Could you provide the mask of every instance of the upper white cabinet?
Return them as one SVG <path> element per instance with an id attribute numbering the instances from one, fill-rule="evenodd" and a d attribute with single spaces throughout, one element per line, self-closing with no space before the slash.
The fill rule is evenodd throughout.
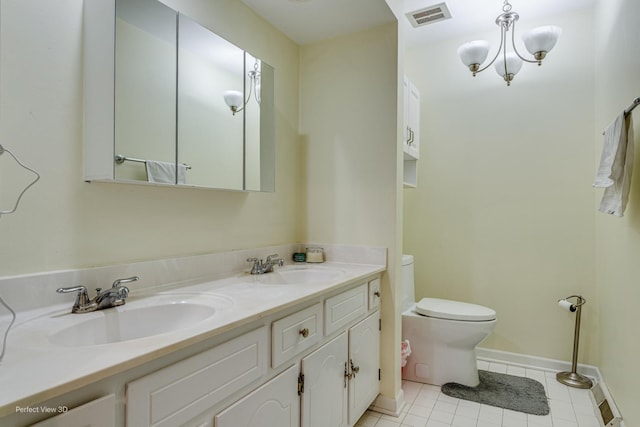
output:
<path id="1" fill-rule="evenodd" d="M 404 117 L 403 128 L 404 142 L 403 146 L 404 156 L 404 185 L 410 187 L 415 187 L 417 184 L 417 160 L 419 159 L 420 143 L 420 92 L 412 82 L 405 76 L 403 80 L 404 96 Z"/>
<path id="2" fill-rule="evenodd" d="M 404 147 L 405 159 L 419 159 L 420 134 L 420 92 L 412 82 L 405 76 L 403 80 L 404 96 Z"/>

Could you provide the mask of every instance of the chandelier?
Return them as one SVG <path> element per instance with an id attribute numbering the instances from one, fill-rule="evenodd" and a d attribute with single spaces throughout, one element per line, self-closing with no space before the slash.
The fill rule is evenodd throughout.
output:
<path id="1" fill-rule="evenodd" d="M 495 22 L 501 29 L 500 45 L 495 56 L 486 66 L 482 66 L 489 54 L 489 43 L 484 40 L 471 41 L 460 46 L 457 51 L 462 61 L 470 70 L 474 76 L 478 73 L 483 71 L 493 64 L 498 74 L 503 77 L 508 86 L 521 68 L 524 62 L 542 64 L 542 61 L 555 45 L 562 31 L 558 26 L 546 26 L 538 27 L 524 33 L 522 38 L 527 50 L 533 55 L 533 59 L 527 59 L 520 54 L 515 45 L 515 24 L 519 19 L 519 14 L 512 10 L 512 6 L 509 1 L 505 0 L 502 8 L 503 12 L 496 18 Z M 511 31 L 511 44 L 514 51 L 507 53 L 507 40 L 509 31 Z"/>

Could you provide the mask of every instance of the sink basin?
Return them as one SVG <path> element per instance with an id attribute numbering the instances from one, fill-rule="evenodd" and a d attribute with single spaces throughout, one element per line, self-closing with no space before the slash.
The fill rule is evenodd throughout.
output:
<path id="1" fill-rule="evenodd" d="M 330 282 L 345 274 L 343 270 L 336 269 L 305 267 L 298 267 L 286 268 L 276 270 L 275 272 L 252 276 L 254 282 L 269 284 L 313 284 Z"/>
<path id="2" fill-rule="evenodd" d="M 49 340 L 52 344 L 70 347 L 99 345 L 133 340 L 157 335 L 190 327 L 215 315 L 217 309 L 210 305 L 178 300 L 174 302 L 164 302 L 148 305 L 130 307 L 126 304 L 116 309 L 107 309 L 85 314 L 69 314 L 75 322 L 49 335 Z"/>

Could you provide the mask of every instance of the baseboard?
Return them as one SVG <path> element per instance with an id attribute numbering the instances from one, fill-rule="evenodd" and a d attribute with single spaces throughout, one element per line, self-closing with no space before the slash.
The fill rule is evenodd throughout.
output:
<path id="1" fill-rule="evenodd" d="M 395 398 L 390 398 L 386 396 L 380 394 L 374 401 L 370 406 L 369 409 L 376 412 L 393 416 L 398 417 L 406 404 L 404 398 L 404 393 L 402 389 L 400 389 Z"/>
<path id="2" fill-rule="evenodd" d="M 478 359 L 491 362 L 506 363 L 517 366 L 535 368 L 550 371 L 558 372 L 571 370 L 571 363 L 569 362 L 522 354 L 503 351 L 477 347 L 476 352 Z M 596 382 L 601 381 L 601 376 L 597 367 L 590 365 L 578 364 L 578 372 L 596 380 Z"/>

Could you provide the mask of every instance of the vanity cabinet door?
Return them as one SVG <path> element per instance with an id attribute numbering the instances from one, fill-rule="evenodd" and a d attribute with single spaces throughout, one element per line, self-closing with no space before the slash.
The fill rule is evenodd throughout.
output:
<path id="1" fill-rule="evenodd" d="M 265 326 L 232 339 L 217 346 L 157 371 L 127 384 L 127 398 L 126 413 L 128 426 L 171 427 L 181 425 L 227 398 L 231 394 L 238 391 L 263 377 L 267 370 L 267 330 Z"/>
<path id="2" fill-rule="evenodd" d="M 349 382 L 349 425 L 354 425 L 379 393 L 379 383 L 380 349 L 379 310 L 349 329 L 349 362 L 355 372 Z"/>
<path id="3" fill-rule="evenodd" d="M 331 341 L 302 359 L 301 371 L 304 376 L 304 391 L 301 396 L 301 427 L 341 427 L 347 425 L 347 389 L 348 383 L 346 378 L 348 343 L 347 333 L 343 332 Z"/>
<path id="4" fill-rule="evenodd" d="M 33 425 L 30 427 L 116 427 L 115 416 L 115 397 L 113 393 L 104 397 L 95 400 Z M 64 410 L 61 408 L 50 408 L 53 409 Z"/>
<path id="5" fill-rule="evenodd" d="M 301 427 L 341 427 L 354 425 L 377 396 L 379 392 L 379 359 L 380 349 L 379 310 L 369 316 L 312 353 L 302 359 L 301 371 L 304 376 L 304 389 L 301 400 Z"/>
<path id="6" fill-rule="evenodd" d="M 295 427 L 299 426 L 300 408 L 300 401 L 297 390 L 298 374 L 298 364 L 291 367 L 228 408 L 215 416 L 215 427 L 263 427 L 267 426 L 280 427 Z"/>

